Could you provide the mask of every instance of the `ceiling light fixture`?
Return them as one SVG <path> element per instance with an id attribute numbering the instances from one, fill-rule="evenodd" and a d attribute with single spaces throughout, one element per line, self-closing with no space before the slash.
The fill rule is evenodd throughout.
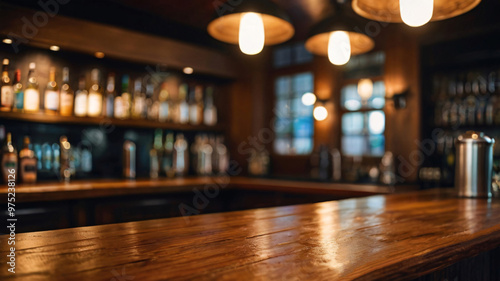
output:
<path id="1" fill-rule="evenodd" d="M 384 1 L 376 0 L 352 0 L 352 9 L 358 14 L 368 19 L 384 22 L 393 22 L 397 23 L 403 22 L 408 25 L 414 27 L 422 26 L 428 22 L 442 20 L 458 16 L 471 10 L 479 4 L 482 0 L 393 0 L 388 0 Z"/>
<path id="2" fill-rule="evenodd" d="M 294 34 L 294 28 L 285 12 L 274 3 L 269 0 L 240 0 L 232 6 L 230 0 L 217 9 L 218 15 L 209 24 L 207 28 L 209 34 L 216 39 L 227 43 L 239 45 L 241 51 L 248 55 L 254 55 L 260 53 L 265 45 L 272 45 L 281 43 L 290 39 Z"/>
<path id="3" fill-rule="evenodd" d="M 8 44 L 12 44 L 12 40 L 8 38 L 6 38 L 2 40 L 3 43 Z"/>
<path id="4" fill-rule="evenodd" d="M 194 71 L 194 69 L 190 67 L 185 67 L 183 70 L 184 73 L 189 75 L 193 73 Z"/>
<path id="5" fill-rule="evenodd" d="M 343 65 L 347 63 L 352 55 L 356 55 L 368 52 L 374 47 L 374 42 L 372 38 L 359 32 L 364 29 L 364 25 L 356 18 L 351 16 L 344 11 L 342 6 L 345 0 L 340 0 L 335 5 L 335 13 L 324 19 L 312 27 L 310 35 L 305 44 L 307 50 L 316 55 L 327 56 L 332 64 L 337 65 Z"/>
<path id="6" fill-rule="evenodd" d="M 53 45 L 48 48 L 52 51 L 59 51 L 60 49 L 60 47 L 56 45 Z"/>
<path id="7" fill-rule="evenodd" d="M 100 58 L 101 59 L 105 57 L 105 54 L 103 52 L 97 51 L 99 52 L 95 52 L 95 54 L 94 54 L 96 58 Z"/>

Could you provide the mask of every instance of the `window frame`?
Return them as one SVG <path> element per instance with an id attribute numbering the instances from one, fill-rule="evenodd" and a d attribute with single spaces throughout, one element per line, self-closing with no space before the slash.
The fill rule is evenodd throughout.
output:
<path id="1" fill-rule="evenodd" d="M 367 77 L 351 79 L 345 79 L 341 82 L 338 96 L 337 101 L 339 105 L 338 107 L 339 113 L 339 126 L 340 130 L 339 139 L 339 147 L 342 154 L 351 157 L 358 157 L 376 159 L 380 159 L 384 156 L 382 155 L 365 154 L 359 155 L 350 155 L 344 154 L 344 149 L 342 140 L 344 136 L 343 129 L 343 124 L 342 119 L 344 114 L 355 113 L 361 113 L 365 114 L 370 112 L 379 111 L 384 112 L 385 121 L 385 125 L 384 132 L 380 135 L 384 136 L 384 153 L 387 152 L 387 100 L 382 108 L 361 108 L 357 110 L 349 110 L 343 107 L 342 100 L 342 89 L 347 86 L 355 84 L 356 85 L 361 79 L 365 79 L 367 78 L 371 79 L 373 83 L 380 82 L 385 82 L 384 76 L 374 76 L 372 77 Z M 354 136 L 363 136 L 367 140 L 370 136 L 369 132 L 364 132 Z M 387 93 L 387 87 L 386 90 Z"/>

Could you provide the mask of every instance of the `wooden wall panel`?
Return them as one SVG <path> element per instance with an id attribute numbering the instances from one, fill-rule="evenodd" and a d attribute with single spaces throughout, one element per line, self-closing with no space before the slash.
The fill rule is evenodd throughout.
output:
<path id="1" fill-rule="evenodd" d="M 51 45 L 57 45 L 64 49 L 90 54 L 98 51 L 104 52 L 106 56 L 132 61 L 144 63 L 161 64 L 171 68 L 182 69 L 187 66 L 193 67 L 196 72 L 218 76 L 232 78 L 236 77 L 236 69 L 230 57 L 221 52 L 161 37 L 128 30 L 108 25 L 57 15 L 53 17 L 42 11 L 33 11 L 33 10 L 2 5 L 1 9 L 2 25 L 0 25 L 0 34 L 4 35 L 14 34 L 22 39 L 18 42 L 23 42 L 40 47 L 47 48 Z M 43 22 L 44 16 L 36 17 L 36 15 L 44 15 L 47 20 Z"/>

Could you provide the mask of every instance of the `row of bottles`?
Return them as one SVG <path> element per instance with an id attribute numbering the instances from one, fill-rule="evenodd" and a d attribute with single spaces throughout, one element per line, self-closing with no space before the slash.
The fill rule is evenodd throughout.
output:
<path id="1" fill-rule="evenodd" d="M 180 177 L 185 176 L 189 173 L 204 176 L 218 174 L 222 174 L 227 171 L 229 163 L 229 153 L 224 141 L 223 136 L 218 136 L 202 134 L 196 135 L 193 143 L 189 146 L 187 141 L 181 132 L 176 135 L 172 132 L 167 132 L 163 139 L 163 131 L 159 129 L 155 131 L 153 146 L 150 151 L 150 177 L 154 179 L 160 177 L 165 177 L 172 178 L 176 176 Z M 130 144 L 125 143 L 124 148 L 124 154 L 128 156 Z M 127 170 L 130 163 L 124 163 L 124 172 Z M 125 174 L 126 177 L 131 177 L 131 174 Z"/>
<path id="2" fill-rule="evenodd" d="M 139 78 L 134 81 L 133 92 L 128 89 L 131 85 L 129 75 L 122 76 L 121 87 L 122 93 L 118 94 L 115 87 L 116 77 L 112 72 L 108 76 L 105 90 L 101 85 L 101 76 L 98 69 L 92 69 L 91 74 L 91 84 L 88 88 L 85 78 L 81 76 L 76 92 L 70 85 L 69 69 L 66 67 L 62 69 L 62 85 L 56 82 L 56 69 L 51 66 L 49 74 L 49 81 L 42 96 L 37 80 L 35 63 L 30 63 L 27 82 L 23 85 L 21 81 L 21 71 L 16 69 L 13 81 L 9 78 L 9 59 L 3 59 L 3 70 L 1 87 L 0 110 L 7 111 L 37 112 L 41 110 L 48 114 L 57 114 L 62 116 L 95 117 L 103 117 L 123 119 L 145 119 L 166 122 L 197 125 L 202 124 L 210 126 L 217 124 L 217 109 L 214 103 L 214 88 L 198 85 L 191 87 L 184 83 L 179 86 L 177 95 L 172 95 L 163 84 L 157 89 L 150 80 L 143 86 L 143 79 Z"/>
<path id="3" fill-rule="evenodd" d="M 445 75 L 435 75 L 433 85 L 435 110 L 434 121 L 434 126 L 448 126 L 452 127 L 486 125 L 489 126 L 496 125 L 500 125 L 500 69 L 497 73 L 493 71 L 488 73 L 477 71 L 473 72 Z"/>
<path id="4" fill-rule="evenodd" d="M 366 181 L 374 183 L 380 183 L 388 185 L 394 185 L 396 182 L 396 170 L 394 157 L 391 151 L 386 152 L 378 165 L 374 165 L 362 167 L 362 157 L 346 157 L 344 163 L 345 169 L 342 168 L 342 156 L 339 150 L 335 148 L 330 149 L 325 145 L 321 145 L 311 154 L 310 161 L 310 178 L 323 181 L 331 180 L 336 182 L 343 181 L 353 182 Z"/>
<path id="5" fill-rule="evenodd" d="M 23 140 L 23 147 L 17 154 L 17 150 L 13 144 L 12 135 L 9 131 L 6 136 L 4 145 L 2 149 L 2 174 L 4 178 L 4 182 L 6 182 L 7 170 L 13 168 L 19 173 L 18 178 L 24 183 L 36 183 L 38 173 L 53 173 L 58 177 L 68 180 L 78 173 L 88 173 L 92 171 L 92 154 L 89 148 L 77 148 L 71 149 L 70 144 L 65 136 L 62 136 L 59 143 L 53 143 L 33 144 L 29 136 L 25 136 Z M 2 126 L 1 135 L 5 131 Z"/>

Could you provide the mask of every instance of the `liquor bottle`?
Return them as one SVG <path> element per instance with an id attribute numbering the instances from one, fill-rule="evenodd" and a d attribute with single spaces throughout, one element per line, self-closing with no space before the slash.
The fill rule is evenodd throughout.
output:
<path id="1" fill-rule="evenodd" d="M 79 82 L 79 88 L 76 92 L 75 97 L 74 108 L 74 112 L 75 116 L 83 117 L 87 116 L 88 96 L 88 92 L 85 88 L 85 77 L 81 76 Z"/>
<path id="2" fill-rule="evenodd" d="M 8 73 L 9 60 L 4 58 L 3 62 L 3 66 L 2 75 L 0 99 L 1 100 L 0 109 L 2 111 L 11 111 L 14 104 L 14 94 L 12 85 Z"/>
<path id="3" fill-rule="evenodd" d="M 90 150 L 88 147 L 84 147 L 81 152 L 81 171 L 85 173 L 89 173 L 92 172 L 92 155 Z"/>
<path id="4" fill-rule="evenodd" d="M 187 98 L 188 86 L 187 84 L 181 84 L 179 90 L 179 99 L 178 120 L 180 124 L 187 124 L 189 120 L 189 106 L 187 102 Z"/>
<path id="5" fill-rule="evenodd" d="M 50 67 L 49 81 L 45 90 L 44 97 L 44 108 L 46 113 L 51 114 L 56 114 L 59 110 L 59 99 L 60 101 L 59 93 L 59 89 L 57 84 L 55 80 L 55 67 Z"/>
<path id="6" fill-rule="evenodd" d="M 158 178 L 160 170 L 160 166 L 162 161 L 162 152 L 163 148 L 162 143 L 163 133 L 161 129 L 156 129 L 154 135 L 154 139 L 153 146 L 150 150 L 150 178 L 154 179 Z"/>
<path id="7" fill-rule="evenodd" d="M 15 174 L 17 172 L 18 159 L 17 158 L 17 152 L 15 148 L 12 143 L 12 136 L 10 132 L 6 134 L 6 141 L 2 149 L 2 155 L 1 166 L 4 183 L 7 183 L 9 179 L 9 175 Z M 14 169 L 15 173 L 10 173 L 12 172 L 8 171 L 12 169 Z"/>
<path id="8" fill-rule="evenodd" d="M 53 161 L 52 165 L 52 169 L 56 172 L 60 170 L 60 147 L 58 143 L 53 143 L 52 145 Z"/>
<path id="9" fill-rule="evenodd" d="M 193 173 L 199 174 L 200 170 L 200 168 L 198 164 L 200 163 L 199 159 L 201 158 L 200 151 L 200 150 L 202 143 L 202 136 L 198 134 L 197 136 L 196 134 L 194 141 L 191 145 L 190 150 L 190 159 L 191 169 Z"/>
<path id="10" fill-rule="evenodd" d="M 25 136 L 23 144 L 23 149 L 19 153 L 19 158 L 20 178 L 23 183 L 35 183 L 37 179 L 37 159 L 35 153 L 31 148 L 30 138 L 27 136 Z"/>
<path id="11" fill-rule="evenodd" d="M 33 145 L 36 157 L 38 161 L 37 162 L 37 170 L 42 170 L 42 163 L 41 158 L 42 160 L 42 154 L 41 145 L 39 144 L 35 144 Z"/>
<path id="12" fill-rule="evenodd" d="M 103 97 L 101 88 L 99 85 L 99 70 L 94 68 L 91 72 L 91 86 L 89 90 L 88 98 L 87 115 L 91 117 L 97 117 L 101 116 L 102 112 Z"/>
<path id="13" fill-rule="evenodd" d="M 74 167 L 71 166 L 75 165 L 71 163 L 72 151 L 71 145 L 66 136 L 61 136 L 60 139 L 60 150 L 61 148 L 60 157 L 60 175 L 62 179 L 66 182 L 69 182 L 71 178 L 75 171 Z"/>
<path id="14" fill-rule="evenodd" d="M 158 120 L 159 114 L 160 103 L 156 100 L 154 98 L 154 86 L 152 83 L 148 83 L 146 87 L 146 98 L 147 118 L 150 120 Z"/>
<path id="15" fill-rule="evenodd" d="M 123 173 L 125 178 L 131 179 L 135 179 L 136 175 L 136 146 L 134 142 L 127 140 L 124 142 L 123 149 Z"/>
<path id="16" fill-rule="evenodd" d="M 63 71 L 63 77 L 60 95 L 60 115 L 65 116 L 71 116 L 73 113 L 74 97 L 74 93 L 69 84 L 69 68 L 64 66 Z"/>
<path id="17" fill-rule="evenodd" d="M 339 181 L 342 179 L 341 158 L 341 154 L 339 150 L 335 148 L 330 151 L 332 158 L 332 180 L 335 181 Z"/>
<path id="18" fill-rule="evenodd" d="M 160 122 L 165 122 L 169 120 L 170 120 L 171 113 L 169 101 L 169 94 L 167 90 L 165 89 L 161 89 L 158 100 L 159 104 L 159 109 L 158 118 Z"/>
<path id="19" fill-rule="evenodd" d="M 120 116 L 122 116 L 117 118 L 120 118 L 125 119 L 130 118 L 131 111 L 132 99 L 131 95 L 129 91 L 129 76 L 125 74 L 122 78 L 122 96 L 121 94 L 122 102 L 122 108 L 120 112 Z M 115 106 L 115 112 L 117 109 L 116 104 Z"/>
<path id="20" fill-rule="evenodd" d="M 207 87 L 206 92 L 206 100 L 204 112 L 204 116 L 203 120 L 205 125 L 212 126 L 216 124 L 217 122 L 217 109 L 214 104 L 214 95 L 213 97 L 214 92 L 213 87 Z"/>
<path id="21" fill-rule="evenodd" d="M 105 104 L 103 108 L 105 112 L 104 111 L 104 116 L 110 118 L 114 116 L 114 112 L 115 86 L 115 74 L 111 72 L 108 76 L 105 99 Z"/>
<path id="22" fill-rule="evenodd" d="M 214 149 L 215 160 L 213 165 L 214 167 L 214 173 L 219 174 L 223 174 L 228 170 L 229 166 L 229 153 L 227 148 L 225 144 L 224 143 L 224 137 L 219 135 L 216 139 L 215 144 L 215 151 Z"/>
<path id="23" fill-rule="evenodd" d="M 132 117 L 136 119 L 142 119 L 144 118 L 146 99 L 145 95 L 142 90 L 142 85 L 141 78 L 137 78 L 135 81 L 134 86 L 134 93 L 133 102 L 132 113 Z"/>
<path id="24" fill-rule="evenodd" d="M 21 82 L 21 72 L 18 68 L 15 73 L 13 84 L 15 99 L 14 110 L 17 111 L 22 111 L 24 106 L 24 91 L 23 86 Z"/>
<path id="25" fill-rule="evenodd" d="M 175 175 L 175 171 L 173 167 L 174 147 L 174 133 L 170 132 L 166 134 L 163 150 L 162 163 L 162 169 L 165 174 L 168 178 L 173 178 Z"/>
<path id="26" fill-rule="evenodd" d="M 41 158 L 42 164 L 42 169 L 48 171 L 50 171 L 52 168 L 52 149 L 50 144 L 48 143 L 43 143 L 42 146 L 42 160 Z"/>
<path id="27" fill-rule="evenodd" d="M 198 167 L 199 167 L 198 174 L 203 175 L 208 175 L 212 174 L 213 167 L 212 166 L 212 161 L 213 147 L 210 143 L 208 137 L 205 135 L 202 140 L 202 142 L 199 148 L 199 155 L 198 162 L 199 160 Z"/>
<path id="28" fill-rule="evenodd" d="M 40 97 L 39 86 L 37 81 L 35 72 L 36 64 L 33 62 L 29 64 L 28 80 L 28 84 L 25 90 L 24 95 L 24 110 L 27 112 L 34 112 L 39 111 L 40 107 Z"/>
<path id="29" fill-rule="evenodd" d="M 178 133 L 174 144 L 174 150 L 173 165 L 175 172 L 176 176 L 183 176 L 187 175 L 188 170 L 189 166 L 188 144 L 186 140 L 185 141 L 184 136 L 182 133 Z"/>
<path id="30" fill-rule="evenodd" d="M 189 100 L 189 122 L 193 125 L 198 125 L 202 123 L 203 113 L 203 87 L 199 85 L 197 85 L 194 89 L 191 90 Z"/>

